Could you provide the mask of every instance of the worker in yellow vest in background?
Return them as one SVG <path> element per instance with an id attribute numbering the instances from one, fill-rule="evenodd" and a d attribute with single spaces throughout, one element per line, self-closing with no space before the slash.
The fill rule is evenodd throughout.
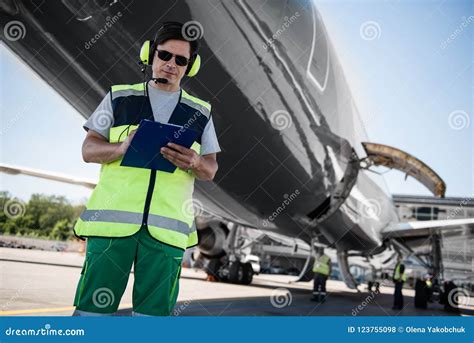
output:
<path id="1" fill-rule="evenodd" d="M 433 286 L 432 278 L 433 278 L 432 274 L 429 273 L 425 275 L 425 282 L 426 286 L 427 300 L 428 302 L 432 302 Z"/>
<path id="2" fill-rule="evenodd" d="M 395 285 L 394 296 L 394 303 L 392 309 L 397 310 L 402 310 L 404 301 L 402 292 L 403 284 L 406 280 L 405 266 L 402 262 L 402 257 L 400 254 L 397 259 L 397 263 L 394 269 L 393 277 L 393 281 Z"/>
<path id="3" fill-rule="evenodd" d="M 331 260 L 324 252 L 324 248 L 318 246 L 316 253 L 315 261 L 313 266 L 314 278 L 314 284 L 312 301 L 324 302 L 326 298 L 326 282 L 330 274 L 332 269 L 331 264 Z"/>

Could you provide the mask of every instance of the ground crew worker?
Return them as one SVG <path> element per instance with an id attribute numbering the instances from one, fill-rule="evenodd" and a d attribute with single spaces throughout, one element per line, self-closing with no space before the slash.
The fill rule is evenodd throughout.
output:
<path id="1" fill-rule="evenodd" d="M 395 286 L 394 295 L 394 303 L 392 309 L 397 310 L 402 310 L 404 301 L 402 292 L 403 284 L 406 280 L 405 266 L 402 262 L 402 257 L 400 254 L 397 259 L 397 263 L 394 270 L 393 277 L 393 281 Z"/>
<path id="2" fill-rule="evenodd" d="M 415 290 L 414 305 L 416 308 L 427 309 L 428 295 L 428 288 L 425 280 L 420 279 L 422 278 L 417 278 L 415 282 Z"/>
<path id="3" fill-rule="evenodd" d="M 425 277 L 426 290 L 427 300 L 429 302 L 433 302 L 432 300 L 433 292 L 433 288 L 432 275 L 430 274 L 426 274 Z"/>
<path id="4" fill-rule="evenodd" d="M 133 315 L 170 315 L 177 299 L 183 254 L 185 249 L 198 244 L 192 202 L 192 196 L 195 178 L 202 180 L 212 180 L 217 170 L 216 154 L 220 150 L 210 113 L 211 105 L 188 93 L 179 86 L 183 76 L 194 76 L 199 68 L 198 42 L 183 36 L 183 25 L 175 22 L 163 23 L 153 41 L 144 42 L 140 55 L 141 63 L 152 67 L 152 80 L 130 85 L 114 85 L 84 126 L 87 131 L 82 150 L 84 161 L 102 164 L 100 179 L 75 227 L 76 236 L 87 237 L 87 251 L 74 301 L 76 308 L 74 315 L 110 315 L 116 311 L 126 287 L 132 265 L 134 264 Z M 121 159 L 131 143 L 135 130 L 142 118 L 183 126 L 198 131 L 198 138 L 189 149 L 172 143 L 158 151 L 178 168 L 172 173 L 147 169 L 120 166 Z"/>
<path id="5" fill-rule="evenodd" d="M 324 252 L 324 248 L 320 247 L 317 250 L 317 255 L 315 258 L 314 267 L 313 265 L 314 279 L 313 296 L 311 300 L 313 301 L 324 302 L 326 298 L 326 282 L 331 272 L 332 268 L 331 263 L 331 259 Z"/>

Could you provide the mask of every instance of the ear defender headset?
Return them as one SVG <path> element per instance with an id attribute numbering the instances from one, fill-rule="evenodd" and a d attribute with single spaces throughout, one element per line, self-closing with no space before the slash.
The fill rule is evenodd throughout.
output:
<path id="1" fill-rule="evenodd" d="M 154 40 L 148 40 L 144 42 L 141 48 L 140 53 L 140 63 L 144 66 L 151 66 L 153 62 L 153 58 L 158 45 L 157 40 L 160 33 L 165 34 L 169 30 L 181 30 L 183 26 L 181 23 L 173 22 L 165 22 L 158 30 L 155 36 Z M 201 63 L 201 59 L 197 52 L 194 52 L 189 59 L 185 75 L 189 77 L 195 76 L 198 72 L 200 68 Z M 189 44 L 192 44 L 191 40 Z M 169 39 L 173 39 L 172 37 Z"/>
<path id="2" fill-rule="evenodd" d="M 158 38 L 160 35 L 164 36 L 163 42 L 169 39 L 176 39 L 176 31 L 182 32 L 183 24 L 176 22 L 165 22 L 157 31 L 153 40 L 148 40 L 143 43 L 140 52 L 140 59 L 139 63 L 142 67 L 141 69 L 144 79 L 143 81 L 145 84 L 147 79 L 146 74 L 146 67 L 152 65 L 154 55 L 158 45 Z M 201 59 L 197 52 L 198 45 L 197 41 L 191 41 L 187 40 L 191 45 L 194 45 L 194 52 L 189 58 L 185 75 L 189 77 L 195 76 L 199 71 L 201 63 Z M 156 83 L 168 83 L 168 80 L 164 78 L 151 78 Z M 132 124 L 130 124 L 120 133 L 118 141 L 126 130 L 129 135 L 129 129 Z M 144 88 L 144 96 L 148 96 L 148 90 L 146 85 Z M 174 55 L 176 65 L 180 65 L 178 61 L 178 57 Z M 172 58 L 173 56 L 167 55 L 168 60 Z M 182 40 L 186 40 L 182 35 L 181 33 Z"/>

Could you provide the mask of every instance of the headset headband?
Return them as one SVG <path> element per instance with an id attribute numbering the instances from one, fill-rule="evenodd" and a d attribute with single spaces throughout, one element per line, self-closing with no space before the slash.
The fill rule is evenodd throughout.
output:
<path id="1" fill-rule="evenodd" d="M 140 60 L 141 64 L 146 65 L 151 65 L 154 57 L 154 53 L 157 47 L 157 40 L 160 33 L 165 29 L 174 27 L 177 29 L 182 29 L 184 25 L 178 22 L 171 22 L 164 22 L 157 31 L 154 37 L 153 41 L 148 40 L 144 42 L 141 48 L 140 53 Z M 196 50 L 190 57 L 189 63 L 186 70 L 185 75 L 189 77 L 195 76 L 198 72 L 200 68 L 201 61 L 200 57 Z"/>

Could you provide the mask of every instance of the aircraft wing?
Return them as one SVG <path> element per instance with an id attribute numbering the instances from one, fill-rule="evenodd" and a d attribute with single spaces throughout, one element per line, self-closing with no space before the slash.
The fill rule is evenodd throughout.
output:
<path id="1" fill-rule="evenodd" d="M 425 230 L 428 235 L 429 230 L 430 231 L 436 230 L 434 231 L 446 230 L 465 226 L 470 228 L 474 228 L 474 218 L 464 218 L 460 219 L 433 220 L 427 221 L 412 221 L 406 222 L 394 223 L 385 228 L 382 232 L 384 238 L 394 237 L 406 237 L 414 235 L 422 235 Z"/>
<path id="2" fill-rule="evenodd" d="M 473 260 L 469 247 L 472 243 L 472 233 L 474 233 L 474 218 L 464 218 L 460 219 L 455 219 L 401 222 L 390 225 L 382 232 L 383 237 L 391 243 L 398 252 L 411 257 L 424 267 L 436 274 L 442 274 L 446 277 L 453 277 L 453 275 L 459 275 L 459 271 L 464 271 L 466 265 L 470 265 Z M 443 245 L 443 251 L 440 250 Z"/>
<path id="3" fill-rule="evenodd" d="M 83 186 L 92 189 L 96 187 L 97 181 L 91 179 L 81 178 L 72 177 L 67 175 L 53 172 L 30 168 L 22 167 L 8 164 L 0 163 L 0 172 L 2 172 L 13 175 L 23 174 L 24 175 L 32 176 L 55 181 L 71 184 Z"/>

